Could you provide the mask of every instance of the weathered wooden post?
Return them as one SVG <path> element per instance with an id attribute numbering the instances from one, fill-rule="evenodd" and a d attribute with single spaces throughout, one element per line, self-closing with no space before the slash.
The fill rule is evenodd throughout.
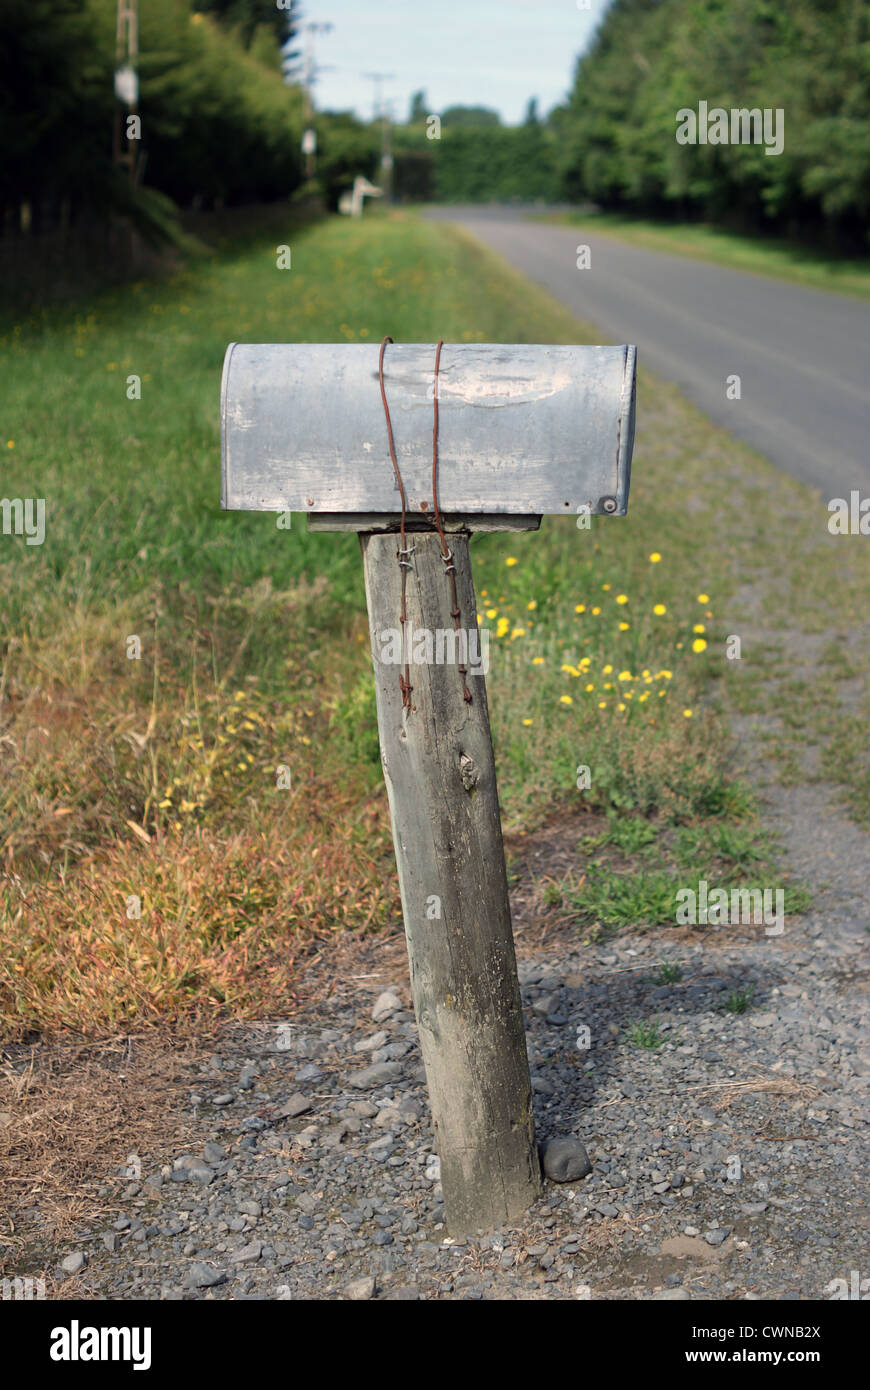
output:
<path id="1" fill-rule="evenodd" d="M 429 1091 L 449 1231 L 458 1234 L 514 1220 L 536 1199 L 542 1182 L 534 1137 L 531 1087 L 513 942 L 495 774 L 468 544 L 471 531 L 537 529 L 543 514 L 626 514 L 634 426 L 635 351 L 633 347 L 445 345 L 436 376 L 436 345 L 389 345 L 381 372 L 375 345 L 232 345 L 227 349 L 222 384 L 223 507 L 309 514 L 309 529 L 360 531 L 373 653 L 382 762 L 389 797 L 415 1008 Z M 406 541 L 399 539 L 404 491 Z"/>

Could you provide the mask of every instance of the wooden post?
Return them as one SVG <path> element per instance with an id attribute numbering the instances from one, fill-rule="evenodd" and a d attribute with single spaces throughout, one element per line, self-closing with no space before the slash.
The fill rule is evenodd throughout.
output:
<path id="1" fill-rule="evenodd" d="M 484 676 L 468 661 L 471 703 L 464 699 L 449 584 L 432 518 L 432 420 L 434 345 L 391 345 L 386 370 L 396 448 L 407 495 L 407 544 L 414 547 L 406 590 L 412 709 L 403 708 L 393 633 L 401 641 L 400 499 L 386 445 L 376 346 L 366 344 L 229 345 L 224 364 L 221 399 L 223 506 L 228 509 L 308 512 L 309 529 L 360 532 L 374 664 L 381 753 L 390 806 L 414 1002 L 429 1090 L 448 1229 L 456 1235 L 517 1219 L 541 1192 L 541 1174 L 534 1138 L 531 1087 L 513 942 Z M 462 629 L 477 634 L 477 614 L 469 556 L 469 532 L 537 529 L 542 514 L 577 515 L 579 527 L 591 517 L 626 514 L 635 416 L 635 349 L 625 347 L 453 344 L 441 358 L 438 496 L 454 562 Z M 420 660 L 413 633 L 424 636 Z"/>
<path id="2" fill-rule="evenodd" d="M 397 665 L 380 662 L 384 633 L 399 628 L 400 582 L 396 534 L 361 534 L 374 665 L 381 753 L 390 806 L 415 1009 L 427 1079 L 449 1232 L 457 1235 L 511 1221 L 527 1209 L 541 1191 L 540 1165 L 535 1145 L 530 1078 L 510 916 L 494 762 L 483 675 L 468 675 L 473 702 L 466 705 L 456 662 L 411 664 L 413 712 L 404 717 Z M 451 599 L 436 533 L 413 533 L 414 565 L 407 582 L 408 617 L 413 630 L 452 634 Z M 477 624 L 467 532 L 451 534 L 460 607 L 466 629 Z"/>

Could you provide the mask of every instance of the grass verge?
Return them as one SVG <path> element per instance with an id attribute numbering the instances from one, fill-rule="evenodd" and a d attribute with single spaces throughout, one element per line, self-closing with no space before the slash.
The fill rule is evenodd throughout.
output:
<path id="1" fill-rule="evenodd" d="M 756 274 L 770 276 L 808 287 L 831 291 L 860 298 L 870 298 L 870 258 L 838 256 L 799 245 L 786 239 L 759 237 L 728 231 L 713 225 L 637 219 L 613 213 L 570 212 L 546 218 L 582 228 L 591 233 L 598 232 L 643 248 L 703 260 Z"/>

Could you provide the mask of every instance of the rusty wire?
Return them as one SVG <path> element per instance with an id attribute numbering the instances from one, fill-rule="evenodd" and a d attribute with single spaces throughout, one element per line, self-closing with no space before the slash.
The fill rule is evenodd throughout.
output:
<path id="1" fill-rule="evenodd" d="M 401 497 L 401 547 L 396 553 L 401 572 L 401 600 L 400 625 L 402 636 L 402 651 L 404 671 L 399 678 L 403 708 L 410 713 L 412 709 L 411 700 L 410 668 L 408 655 L 406 626 L 407 622 L 406 596 L 407 573 L 412 563 L 410 559 L 415 547 L 407 548 L 405 528 L 407 501 L 404 487 L 396 455 L 390 413 L 384 385 L 383 364 L 386 344 L 394 341 L 391 337 L 385 336 L 380 346 L 379 363 L 379 384 L 386 420 L 389 449 Z"/>
<path id="2" fill-rule="evenodd" d="M 390 336 L 385 336 L 380 346 L 379 363 L 379 384 L 385 415 L 389 449 L 401 499 L 400 548 L 396 553 L 401 572 L 401 600 L 400 623 L 402 635 L 403 674 L 399 677 L 403 708 L 410 713 L 415 707 L 411 703 L 410 667 L 407 646 L 406 628 L 407 624 L 406 589 L 408 570 L 412 567 L 411 556 L 416 548 L 407 546 L 405 529 L 407 508 L 407 498 L 396 455 L 390 413 L 385 390 L 383 367 L 386 344 L 395 342 Z M 438 383 L 443 340 L 439 340 L 436 350 L 434 375 L 433 446 L 432 480 L 434 517 L 441 547 L 441 558 L 451 587 L 452 615 L 456 632 L 461 631 L 461 611 L 457 590 L 454 558 L 448 546 L 438 506 L 437 483 L 439 413 Z M 467 683 L 468 667 L 460 664 L 458 669 L 462 682 L 465 703 L 472 703 L 472 696 Z"/>
<path id="3" fill-rule="evenodd" d="M 455 631 L 461 631 L 461 613 L 457 591 L 455 562 L 446 540 L 438 506 L 437 484 L 439 410 L 438 388 L 441 350 L 444 342 L 439 340 L 436 351 L 434 377 L 433 460 L 432 472 L 433 506 L 435 520 L 441 545 L 441 556 L 451 587 L 452 608 L 451 615 L 454 620 Z M 463 697 L 466 703 L 472 703 L 472 695 L 468 688 L 467 679 L 468 668 L 460 664 L 458 670 L 462 680 L 463 690 Z"/>

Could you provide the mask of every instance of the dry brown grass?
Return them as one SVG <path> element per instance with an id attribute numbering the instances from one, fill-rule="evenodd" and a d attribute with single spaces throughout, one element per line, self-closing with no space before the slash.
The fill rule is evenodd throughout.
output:
<path id="1" fill-rule="evenodd" d="M 69 876 L 60 867 L 43 881 L 27 883 L 11 873 L 0 879 L 0 921 L 6 954 L 0 974 L 0 1026 L 6 1038 L 21 1039 L 34 1032 L 72 1030 L 91 1037 L 162 1019 L 199 1021 L 230 1013 L 235 1017 L 254 1017 L 285 1006 L 291 1000 L 295 966 L 316 940 L 347 928 L 357 934 L 384 924 L 398 909 L 395 881 L 386 861 L 389 845 L 385 808 L 378 801 L 362 804 L 350 793 L 327 787 L 321 810 L 317 785 L 298 792 L 285 808 L 264 809 L 261 826 L 225 838 L 202 826 L 185 835 L 129 836 L 87 859 Z M 141 916 L 128 916 L 132 895 L 139 899 Z"/>
<path id="2" fill-rule="evenodd" d="M 696 1088 L 695 1095 L 710 1096 L 719 1109 L 728 1109 L 735 1100 L 750 1094 L 766 1094 L 810 1101 L 819 1094 L 818 1089 L 810 1084 L 791 1077 L 772 1074 L 759 1069 L 749 1078 L 715 1081 Z"/>
<path id="3" fill-rule="evenodd" d="M 145 1172 L 183 1146 L 188 1126 L 179 1117 L 181 1096 L 188 1081 L 192 1043 L 163 1032 L 147 1031 L 94 1046 L 77 1042 L 33 1049 L 15 1048 L 0 1055 L 0 1273 L 46 1273 L 33 1264 L 48 1264 L 81 1227 L 117 1213 L 118 1170 L 134 1152 L 141 1158 Z M 66 1283 L 64 1297 L 73 1296 Z"/>

